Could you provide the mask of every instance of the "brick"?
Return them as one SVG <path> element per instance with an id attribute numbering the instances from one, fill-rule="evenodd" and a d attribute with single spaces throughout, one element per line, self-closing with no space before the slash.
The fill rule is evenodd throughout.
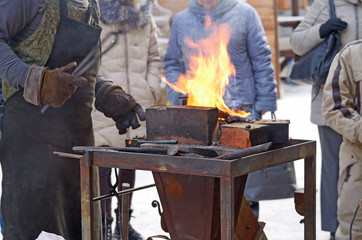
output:
<path id="1" fill-rule="evenodd" d="M 275 144 L 283 144 L 288 142 L 289 138 L 289 126 L 290 122 L 289 120 L 273 119 L 262 119 L 258 120 L 254 120 L 256 121 L 253 123 L 265 125 L 269 127 L 269 139 Z"/>
<path id="2" fill-rule="evenodd" d="M 237 123 L 225 124 L 221 126 L 221 130 L 220 145 L 240 148 L 242 149 L 268 142 L 269 140 L 269 127 L 261 124 L 246 123 L 236 122 Z"/>
<path id="3" fill-rule="evenodd" d="M 173 106 L 169 107 L 163 106 L 152 106 L 146 110 L 146 130 L 147 140 L 154 140 L 177 139 L 179 143 L 187 144 L 210 145 L 215 140 L 214 133 L 218 126 L 218 109 L 209 107 L 181 106 Z"/>

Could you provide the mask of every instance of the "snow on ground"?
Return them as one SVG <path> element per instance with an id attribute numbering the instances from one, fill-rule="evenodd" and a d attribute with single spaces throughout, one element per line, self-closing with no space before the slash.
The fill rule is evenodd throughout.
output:
<path id="1" fill-rule="evenodd" d="M 289 132 L 289 136 L 295 139 L 318 140 L 317 127 L 309 122 L 310 103 L 310 86 L 306 85 L 290 85 L 283 83 L 280 85 L 281 97 L 278 101 L 278 110 L 275 115 L 279 119 L 290 119 Z M 266 223 L 264 231 L 269 240 L 299 240 L 304 239 L 304 225 L 299 223 L 302 217 L 295 212 L 294 205 L 294 198 L 287 199 L 260 201 L 260 213 L 259 220 Z M 134 192 L 132 205 L 133 205 L 134 212 L 131 223 L 134 228 L 141 233 L 144 238 L 151 236 L 160 234 L 170 236 L 160 228 L 160 217 L 156 208 L 151 207 L 151 201 L 159 199 L 156 188 L 152 187 L 147 189 Z M 329 233 L 320 230 L 320 202 L 319 198 L 320 174 L 320 156 L 319 145 L 317 142 L 317 206 L 316 210 L 317 216 L 317 240 L 325 240 L 329 239 Z M 154 183 L 154 181 L 151 173 L 147 171 L 137 171 L 136 180 L 136 186 L 142 186 Z M 298 188 L 303 187 L 304 181 L 304 165 L 303 160 L 295 161 L 295 166 Z M 266 119 L 271 116 L 267 112 Z M 115 206 L 115 201 L 112 202 Z"/>

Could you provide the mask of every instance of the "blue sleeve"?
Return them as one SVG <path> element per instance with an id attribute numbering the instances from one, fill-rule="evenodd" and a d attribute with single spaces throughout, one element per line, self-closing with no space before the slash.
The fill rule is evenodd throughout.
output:
<path id="1" fill-rule="evenodd" d="M 258 111 L 266 110 L 264 111 L 275 111 L 277 108 L 277 101 L 276 82 L 274 78 L 274 69 L 271 61 L 272 57 L 272 54 L 259 16 L 253 7 L 251 11 L 250 21 L 248 21 L 248 36 L 247 40 L 248 48 L 248 52 L 250 59 L 254 76 L 255 82 L 256 99 L 255 104 L 255 109 Z"/>
<path id="2" fill-rule="evenodd" d="M 179 17 L 175 16 L 172 25 L 169 37 L 169 40 L 166 52 L 164 58 L 164 62 L 165 76 L 167 80 L 172 83 L 176 83 L 180 75 L 184 73 L 185 69 L 184 63 L 182 59 L 181 48 L 178 43 L 178 21 Z M 171 89 L 167 84 L 167 97 L 169 101 L 172 105 L 181 105 L 183 101 L 179 98 L 184 95 Z"/>

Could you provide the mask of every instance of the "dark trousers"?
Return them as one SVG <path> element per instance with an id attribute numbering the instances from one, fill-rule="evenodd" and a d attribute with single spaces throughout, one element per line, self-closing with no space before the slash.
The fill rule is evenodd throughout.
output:
<path id="1" fill-rule="evenodd" d="M 322 162 L 320 195 L 321 207 L 321 226 L 322 230 L 331 232 L 335 232 L 338 226 L 337 213 L 337 198 L 338 200 L 337 186 L 339 175 L 339 154 L 340 146 L 342 142 L 342 136 L 329 127 L 327 126 L 318 126 L 321 150 Z"/>
<path id="2" fill-rule="evenodd" d="M 109 172 L 111 168 L 109 168 L 99 167 L 100 190 L 100 194 L 103 195 L 108 194 L 110 190 L 109 181 Z M 133 188 L 135 183 L 135 170 L 131 170 L 121 169 L 119 171 L 118 182 L 119 180 L 118 184 L 119 192 L 121 189 L 122 183 L 129 183 L 131 188 Z M 101 205 L 102 215 L 106 214 L 107 216 L 111 216 L 111 208 L 112 198 L 108 198 L 110 199 L 103 200 L 101 201 Z M 129 197 L 132 198 L 132 192 Z M 131 203 L 131 198 L 130 201 Z"/>

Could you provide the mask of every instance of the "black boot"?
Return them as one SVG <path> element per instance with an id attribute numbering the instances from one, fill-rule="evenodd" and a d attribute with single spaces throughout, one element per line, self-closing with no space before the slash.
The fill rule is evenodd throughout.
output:
<path id="1" fill-rule="evenodd" d="M 113 238 L 115 240 L 122 240 L 121 229 L 121 225 L 120 221 L 118 208 L 117 207 L 114 211 L 116 215 L 116 221 Z"/>
<path id="2" fill-rule="evenodd" d="M 106 220 L 106 218 L 103 214 L 102 216 L 102 230 L 103 240 L 112 240 L 112 227 L 113 217 L 108 216 Z"/>
<path id="3" fill-rule="evenodd" d="M 119 217 L 119 213 L 118 209 L 115 209 L 116 217 L 117 220 L 114 232 L 114 240 L 122 240 L 121 229 L 121 225 Z M 128 240 L 143 240 L 143 239 L 139 233 L 134 229 L 133 228 L 131 224 L 129 222 L 128 229 Z M 130 209 L 129 214 L 129 221 L 130 219 L 133 211 L 134 210 Z"/>

